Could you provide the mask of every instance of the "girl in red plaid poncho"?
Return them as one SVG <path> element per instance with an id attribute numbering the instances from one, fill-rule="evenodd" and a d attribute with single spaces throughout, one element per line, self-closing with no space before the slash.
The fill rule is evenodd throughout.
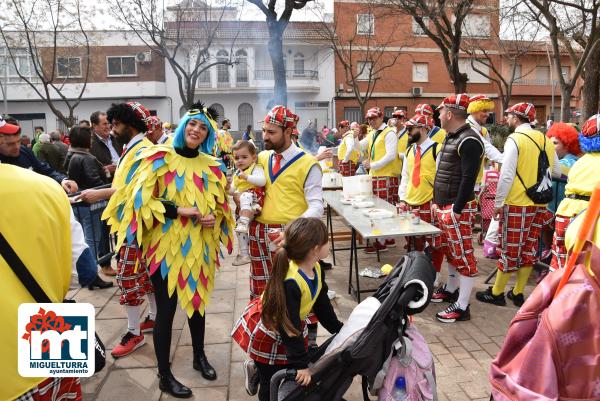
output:
<path id="1" fill-rule="evenodd" d="M 315 313 L 322 325 L 331 333 L 337 333 L 342 326 L 335 313 L 327 295 L 328 288 L 318 262 L 328 256 L 327 228 L 318 218 L 300 218 L 290 223 L 285 232 L 285 245 L 277 251 L 274 261 L 272 273 L 262 296 L 251 301 L 234 327 L 232 337 L 252 359 L 243 363 L 246 376 L 246 390 L 251 395 L 255 395 L 260 384 L 259 401 L 270 401 L 270 380 L 274 373 L 282 369 L 293 368 L 297 369 L 296 382 L 301 385 L 308 385 L 310 381 L 307 328 L 304 321 L 311 310 Z"/>

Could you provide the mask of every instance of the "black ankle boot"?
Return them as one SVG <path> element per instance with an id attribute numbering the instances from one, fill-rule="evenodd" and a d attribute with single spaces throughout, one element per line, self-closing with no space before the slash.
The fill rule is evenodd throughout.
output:
<path id="1" fill-rule="evenodd" d="M 108 288 L 113 286 L 113 282 L 111 281 L 105 281 L 101 279 L 99 275 L 97 275 L 95 279 L 92 283 L 88 285 L 88 289 L 93 291 L 95 287 L 102 289 Z"/>
<path id="2" fill-rule="evenodd" d="M 217 375 L 215 369 L 211 366 L 206 357 L 205 353 L 203 352 L 194 353 L 193 368 L 196 370 L 200 371 L 202 375 L 205 379 L 213 381 L 217 379 Z"/>
<path id="3" fill-rule="evenodd" d="M 169 394 L 174 397 L 179 398 L 188 398 L 192 396 L 192 391 L 184 385 L 177 381 L 174 377 L 171 372 L 168 372 L 163 374 L 159 373 L 158 375 L 159 379 L 159 388 L 160 390 Z"/>

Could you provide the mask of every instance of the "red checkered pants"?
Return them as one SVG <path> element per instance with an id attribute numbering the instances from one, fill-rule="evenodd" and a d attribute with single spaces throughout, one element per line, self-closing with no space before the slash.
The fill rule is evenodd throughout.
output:
<path id="1" fill-rule="evenodd" d="M 441 264 L 443 260 L 444 252 L 442 248 L 442 243 L 440 235 L 429 235 L 427 236 L 418 236 L 408 237 L 413 250 L 423 252 L 426 247 L 426 243 L 428 243 L 430 247 L 431 255 L 434 266 L 438 272 L 441 271 Z M 432 209 L 432 200 L 426 203 L 418 206 L 408 206 L 412 214 L 418 211 L 420 219 L 437 227 L 438 225 Z"/>
<path id="2" fill-rule="evenodd" d="M 143 304 L 145 294 L 154 292 L 145 261 L 136 245 L 123 245 L 119 251 L 119 259 L 117 265 L 117 273 L 116 277 L 119 288 L 121 292 L 120 299 L 120 304 L 134 306 Z M 136 263 L 139 264 L 136 272 Z"/>
<path id="3" fill-rule="evenodd" d="M 79 378 L 65 377 L 57 377 L 53 378 L 49 378 L 40 383 L 38 386 L 30 390 L 16 399 L 15 401 L 82 401 L 82 392 Z"/>
<path id="4" fill-rule="evenodd" d="M 259 297 L 250 301 L 243 313 L 234 326 L 232 333 L 232 337 L 249 356 L 254 360 L 261 363 L 273 365 L 287 364 L 287 360 L 286 349 L 278 332 L 271 331 L 266 328 L 261 321 L 262 307 L 262 299 Z M 308 330 L 304 320 L 301 324 L 306 349 L 308 347 Z"/>
<path id="5" fill-rule="evenodd" d="M 398 177 L 378 177 L 372 176 L 372 186 L 373 194 L 381 199 L 386 201 L 391 204 L 395 205 L 398 201 L 398 197 L 399 181 Z"/>
<path id="6" fill-rule="evenodd" d="M 569 224 L 572 220 L 572 218 L 556 214 L 555 219 L 555 226 L 552 245 L 552 258 L 550 267 L 553 270 L 564 268 L 566 264 L 567 252 L 565 241 L 565 234 Z"/>
<path id="7" fill-rule="evenodd" d="M 498 261 L 498 269 L 504 272 L 510 272 L 515 271 L 524 266 L 532 266 L 537 258 L 537 252 L 538 240 L 542 227 L 548 219 L 547 208 L 539 206 L 523 206 L 505 205 L 499 225 L 499 240 L 500 258 Z"/>
<path id="8" fill-rule="evenodd" d="M 451 205 L 439 207 L 436 214 L 438 225 L 442 232 L 440 237 L 443 250 L 449 263 L 453 265 L 461 275 L 472 277 L 478 274 L 477 266 L 472 241 L 472 229 L 477 209 L 477 205 L 475 200 L 467 202 L 458 220 L 455 216 Z"/>
<path id="9" fill-rule="evenodd" d="M 264 291 L 267 282 L 269 278 L 272 267 L 272 254 L 269 250 L 269 241 L 267 236 L 268 230 L 272 228 L 283 229 L 283 225 L 276 224 L 266 225 L 254 221 L 250 224 L 249 231 L 249 252 L 251 261 L 250 272 L 250 300 L 261 296 Z"/>
<path id="10" fill-rule="evenodd" d="M 341 175 L 346 177 L 349 176 L 354 176 L 356 173 L 358 166 L 357 164 L 351 161 L 347 161 L 349 162 L 340 162 L 339 165 L 339 171 Z"/>

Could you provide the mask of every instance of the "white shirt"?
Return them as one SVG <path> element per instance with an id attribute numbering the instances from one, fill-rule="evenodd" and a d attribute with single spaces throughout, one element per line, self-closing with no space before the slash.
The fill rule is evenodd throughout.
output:
<path id="1" fill-rule="evenodd" d="M 490 142 L 488 137 L 482 135 L 482 126 L 470 115 L 467 120 L 471 126 L 480 136 L 484 144 L 484 154 L 487 159 L 494 162 L 501 163 L 503 162 L 503 154 Z"/>
<path id="2" fill-rule="evenodd" d="M 110 153 L 111 157 L 112 164 L 118 164 L 118 163 L 120 156 L 114 147 L 112 143 L 112 139 L 110 134 L 106 140 L 99 135 L 95 133 L 98 139 L 106 145 Z"/>
<path id="3" fill-rule="evenodd" d="M 308 209 L 300 217 L 312 217 L 321 218 L 324 210 L 323 201 L 322 178 L 322 172 L 318 164 L 314 164 L 310 169 L 304 184 L 304 191 L 305 199 L 308 205 Z M 300 153 L 303 152 L 299 147 L 292 143 L 290 147 L 281 153 L 282 158 L 280 167 L 283 168 L 291 160 Z"/>
<path id="4" fill-rule="evenodd" d="M 402 177 L 399 188 L 399 200 L 403 200 L 406 195 L 406 191 L 408 186 L 408 180 L 410 179 L 409 174 L 408 167 L 408 163 L 404 161 L 402 169 Z M 428 136 L 419 146 L 421 150 L 421 155 L 425 154 L 425 151 L 435 144 Z"/>
<path id="5" fill-rule="evenodd" d="M 518 161 L 518 148 L 515 142 L 511 139 L 507 139 L 504 146 L 504 152 L 503 161 L 496 193 L 495 202 L 495 208 L 502 207 L 506 198 L 511 190 L 513 182 L 516 178 L 516 174 Z M 552 176 L 558 178 L 561 176 L 561 171 L 558 157 L 555 152 L 554 157 L 554 163 L 552 169 Z M 526 132 L 532 130 L 530 124 L 525 123 L 518 126 L 515 130 L 515 132 Z"/>
<path id="6" fill-rule="evenodd" d="M 398 142 L 398 138 L 396 133 L 394 130 L 390 130 L 385 137 L 385 142 L 386 154 L 379 160 L 375 162 L 371 162 L 370 167 L 373 170 L 381 169 L 393 161 L 396 157 Z M 368 136 L 360 141 L 360 149 L 367 149 L 369 140 Z M 378 132 L 384 130 L 388 126 L 384 123 L 378 128 Z M 374 145 L 374 139 L 373 141 L 373 147 Z"/>
<path id="7" fill-rule="evenodd" d="M 345 143 L 346 147 L 346 152 L 342 161 L 346 163 L 349 161 L 351 154 L 355 149 L 356 145 L 356 140 L 355 142 L 353 131 L 348 132 L 343 138 L 342 143 Z"/>

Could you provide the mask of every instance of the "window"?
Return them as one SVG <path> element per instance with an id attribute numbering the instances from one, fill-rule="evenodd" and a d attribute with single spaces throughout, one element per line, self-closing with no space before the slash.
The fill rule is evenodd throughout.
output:
<path id="1" fill-rule="evenodd" d="M 6 77 L 8 83 L 18 83 L 23 82 L 19 76 L 18 72 L 29 80 L 32 81 L 37 81 L 38 79 L 33 65 L 33 61 L 25 49 L 11 49 L 10 53 L 6 48 L 2 49 L 0 47 L 0 79 L 4 79 Z"/>
<path id="2" fill-rule="evenodd" d="M 486 75 L 483 75 L 476 71 L 471 64 L 471 59 L 459 59 L 459 68 L 461 72 L 467 74 L 468 79 L 468 83 L 489 83 L 489 77 L 485 76 L 489 74 L 489 66 L 475 60 L 474 63 L 476 68 L 481 71 Z"/>
<path id="3" fill-rule="evenodd" d="M 253 114 L 253 106 L 247 103 L 242 103 L 238 108 L 238 123 L 240 131 L 244 131 L 248 125 L 253 125 L 254 121 Z"/>
<path id="4" fill-rule="evenodd" d="M 305 64 L 304 55 L 301 53 L 296 53 L 294 57 L 294 75 L 297 76 L 304 76 L 305 74 Z"/>
<path id="5" fill-rule="evenodd" d="M 545 83 L 549 83 L 550 77 L 550 67 L 548 66 L 537 66 L 535 70 L 535 79 L 538 81 Z"/>
<path id="6" fill-rule="evenodd" d="M 422 27 L 418 24 L 414 17 L 413 16 L 412 23 L 412 31 L 414 35 L 419 36 L 426 36 L 426 34 Z M 428 17 L 423 17 L 423 22 L 426 27 L 429 27 L 429 23 L 430 21 Z"/>
<path id="7" fill-rule="evenodd" d="M 375 20 L 373 14 L 357 14 L 357 34 L 366 35 L 374 35 L 374 28 Z"/>
<path id="8" fill-rule="evenodd" d="M 514 82 L 518 82 L 522 80 L 522 65 L 518 64 L 514 66 Z M 509 75 L 508 79 L 510 80 L 511 79 L 510 75 L 512 72 L 509 68 Z"/>
<path id="9" fill-rule="evenodd" d="M 247 54 L 245 50 L 238 50 L 236 53 L 236 59 L 238 63 L 236 66 L 236 81 L 239 86 L 247 86 L 248 82 L 248 69 Z"/>
<path id="10" fill-rule="evenodd" d="M 489 15 L 484 15 L 470 14 L 466 16 L 463 22 L 463 30 L 466 37 L 490 37 L 490 19 Z"/>
<path id="11" fill-rule="evenodd" d="M 563 76 L 566 81 L 568 81 L 571 79 L 570 72 L 570 66 L 563 66 L 562 68 L 561 66 L 562 74 Z"/>
<path id="12" fill-rule="evenodd" d="M 108 76 L 136 76 L 137 74 L 135 56 L 107 56 L 108 72 Z"/>
<path id="13" fill-rule="evenodd" d="M 413 82 L 428 82 L 428 63 L 413 63 L 413 65 L 412 78 Z"/>
<path id="14" fill-rule="evenodd" d="M 220 127 L 222 121 L 224 117 L 225 111 L 224 113 L 224 108 L 221 104 L 217 103 L 215 103 L 210 106 L 211 107 L 217 112 L 218 116 L 217 122 Z"/>
<path id="15" fill-rule="evenodd" d="M 384 116 L 389 117 L 391 118 L 394 111 L 394 106 L 385 106 L 384 109 Z"/>
<path id="16" fill-rule="evenodd" d="M 197 81 L 197 87 L 202 88 L 206 88 L 211 87 L 211 82 L 210 69 L 206 69 L 199 74 Z"/>
<path id="17" fill-rule="evenodd" d="M 57 76 L 60 78 L 79 78 L 82 76 L 81 69 L 81 58 L 77 57 L 57 57 Z"/>
<path id="18" fill-rule="evenodd" d="M 372 79 L 372 63 L 370 62 L 358 62 L 357 65 L 357 79 L 360 80 L 364 80 L 368 81 Z"/>
<path id="19" fill-rule="evenodd" d="M 229 66 L 225 64 L 217 64 L 217 82 L 218 86 L 229 86 Z M 229 59 L 229 55 L 227 51 L 223 50 L 219 50 L 217 54 L 217 61 L 222 62 L 227 62 Z"/>
<path id="20" fill-rule="evenodd" d="M 363 120 L 360 110 L 360 108 L 356 107 L 345 107 L 344 110 L 344 120 L 351 121 L 355 121 L 359 122 Z"/>

